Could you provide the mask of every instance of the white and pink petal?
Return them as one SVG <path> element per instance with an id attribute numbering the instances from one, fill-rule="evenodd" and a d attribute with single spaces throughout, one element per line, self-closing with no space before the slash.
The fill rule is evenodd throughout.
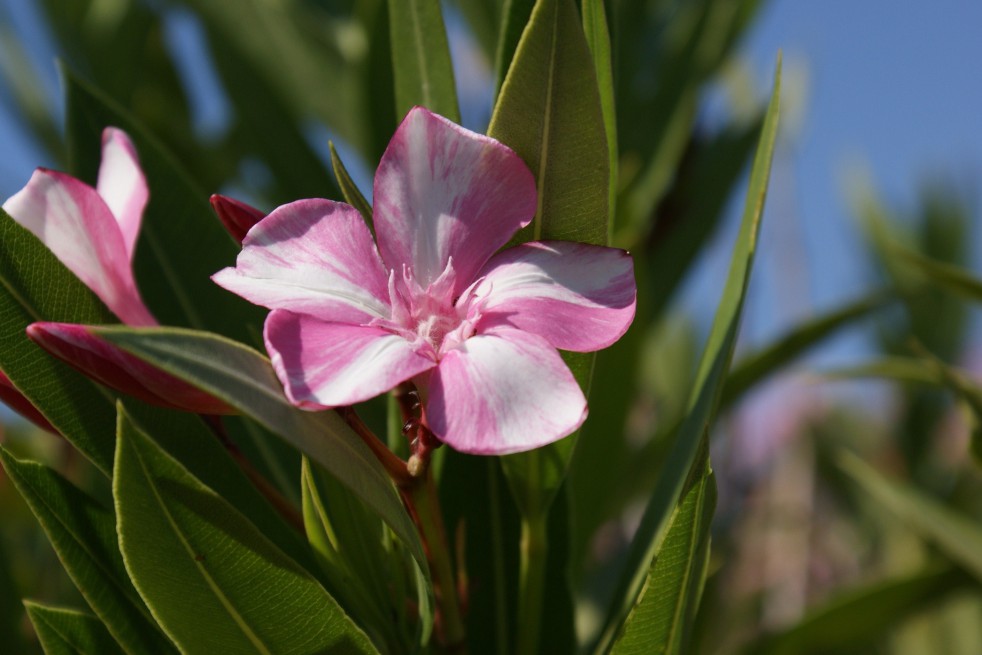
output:
<path id="1" fill-rule="evenodd" d="M 346 204 L 323 199 L 306 199 L 280 206 L 252 227 L 242 242 L 243 248 L 234 267 L 227 268 L 212 276 L 216 283 L 256 304 L 273 309 L 284 309 L 334 322 L 365 323 L 377 318 L 387 318 L 390 314 L 388 279 L 367 226 L 358 211 Z"/>
<path id="2" fill-rule="evenodd" d="M 557 351 L 540 336 L 504 327 L 467 339 L 456 348 L 444 354 L 437 369 L 430 374 L 426 412 L 428 426 L 440 439 L 458 451 L 482 455 L 501 455 L 530 450 L 556 441 L 574 432 L 586 419 L 587 407 L 583 393 Z"/>
<path id="3" fill-rule="evenodd" d="M 536 211 L 537 196 L 534 178 L 525 163 L 511 150 L 496 140 L 467 130 L 419 106 L 409 112 L 390 141 L 376 172 L 374 186 L 374 220 L 381 256 L 389 268 L 400 270 L 403 265 L 410 267 L 417 282 L 425 288 L 439 277 L 452 256 L 460 285 L 455 291 L 459 294 L 493 253 L 504 245 L 514 233 L 531 221 Z"/>
<path id="4" fill-rule="evenodd" d="M 288 398 L 293 404 L 309 409 L 345 406 L 372 398 L 393 388 L 400 383 L 436 366 L 432 358 L 420 353 L 409 340 L 380 328 L 328 322 L 282 310 L 273 310 L 267 319 L 265 326 L 266 349 Z"/>
<path id="5" fill-rule="evenodd" d="M 480 320 L 476 326 L 478 333 L 503 324 L 540 335 L 556 348 L 580 352 L 589 352 L 608 347 L 624 334 L 634 318 L 636 302 L 636 287 L 631 256 L 624 250 L 573 242 L 546 241 L 527 243 L 501 252 L 493 257 L 479 274 L 481 281 L 472 292 L 483 300 Z"/>
<path id="6" fill-rule="evenodd" d="M 136 326 L 156 325 L 155 320 L 141 299 L 136 287 L 122 232 L 108 205 L 95 189 L 66 174 L 39 168 L 34 173 L 26 186 L 4 203 L 3 208 L 14 220 L 34 234 L 59 260 L 87 286 L 125 323 Z"/>
<path id="7" fill-rule="evenodd" d="M 147 184 L 140 166 L 136 150 L 127 134 L 118 128 L 106 127 L 102 135 L 102 155 L 96 188 L 98 194 L 102 197 L 119 226 L 125 248 L 126 256 L 132 261 L 138 235 L 140 230 L 143 214 L 149 195 Z"/>

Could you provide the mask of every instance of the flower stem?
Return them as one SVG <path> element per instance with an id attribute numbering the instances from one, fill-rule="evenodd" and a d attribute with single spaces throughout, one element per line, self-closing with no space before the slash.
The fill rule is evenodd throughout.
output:
<path id="1" fill-rule="evenodd" d="M 522 517 L 521 528 L 517 644 L 516 654 L 521 655 L 535 655 L 539 650 L 544 588 L 545 569 L 548 546 L 547 539 L 547 512 L 541 512 Z"/>
<path id="2" fill-rule="evenodd" d="M 426 548 L 428 560 L 433 578 L 438 616 L 438 636 L 447 652 L 466 653 L 465 630 L 445 530 L 438 498 L 431 471 L 427 469 L 424 478 L 416 478 L 416 483 L 403 488 L 403 492 Z"/>

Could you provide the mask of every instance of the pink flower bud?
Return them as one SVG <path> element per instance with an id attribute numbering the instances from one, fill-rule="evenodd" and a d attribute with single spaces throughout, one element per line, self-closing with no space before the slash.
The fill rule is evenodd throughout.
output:
<path id="1" fill-rule="evenodd" d="M 226 229 L 237 242 L 241 243 L 249 229 L 265 216 L 263 212 L 241 201 L 218 194 L 213 194 L 210 198 L 211 205 Z"/>
<path id="2" fill-rule="evenodd" d="M 32 324 L 27 327 L 27 336 L 49 353 L 63 360 L 77 370 L 111 388 L 131 395 L 150 404 L 202 414 L 231 414 L 236 412 L 224 402 L 130 354 L 95 335 L 84 325 L 45 322 Z"/>
<path id="3" fill-rule="evenodd" d="M 26 397 L 18 391 L 9 378 L 2 372 L 0 372 L 0 400 L 22 416 L 41 428 L 51 433 L 58 434 L 58 432 Z"/>

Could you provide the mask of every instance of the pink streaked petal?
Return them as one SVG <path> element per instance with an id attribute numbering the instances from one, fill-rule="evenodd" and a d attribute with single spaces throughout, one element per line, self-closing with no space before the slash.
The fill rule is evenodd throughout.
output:
<path id="1" fill-rule="evenodd" d="M 236 199 L 218 194 L 213 194 L 210 198 L 210 202 L 215 212 L 228 232 L 237 242 L 241 243 L 249 230 L 265 216 L 264 212 Z"/>
<path id="2" fill-rule="evenodd" d="M 608 347 L 624 334 L 635 316 L 636 287 L 631 256 L 624 250 L 572 242 L 546 241 L 527 243 L 501 252 L 493 257 L 479 274 L 483 279 L 473 292 L 478 295 L 486 294 L 477 331 L 482 332 L 495 325 L 508 325 L 542 336 L 556 348 L 580 352 L 589 352 Z"/>
<path id="3" fill-rule="evenodd" d="M 58 430 L 54 428 L 35 406 L 14 386 L 12 381 L 0 370 L 0 401 L 39 427 L 53 434 L 59 434 Z"/>
<path id="4" fill-rule="evenodd" d="M 436 370 L 431 374 L 426 414 L 429 427 L 440 439 L 461 452 L 485 455 L 500 455 L 530 450 L 563 438 L 577 429 L 587 417 L 587 406 L 583 393 L 557 351 L 540 336 L 508 328 L 498 328 L 490 332 L 467 339 L 456 349 L 445 354 Z"/>
<path id="5" fill-rule="evenodd" d="M 147 363 L 96 336 L 84 325 L 57 323 L 34 323 L 27 327 L 27 336 L 51 354 L 64 361 L 80 372 L 111 388 L 131 395 L 150 404 L 202 414 L 231 414 L 236 412 L 222 401 Z"/>
<path id="6" fill-rule="evenodd" d="M 37 236 L 54 255 L 104 302 L 108 308 L 125 323 L 136 326 L 156 325 L 156 321 L 144 304 L 136 288 L 122 233 L 108 206 L 95 189 L 66 174 L 39 168 L 35 171 L 27 185 L 4 204 L 3 208 L 14 220 Z"/>
<path id="7" fill-rule="evenodd" d="M 412 268 L 416 280 L 424 289 L 443 272 L 450 257 L 454 259 L 461 291 L 490 256 L 508 241 L 516 231 L 530 222 L 536 210 L 536 186 L 530 170 L 512 150 L 490 138 L 467 130 L 421 107 L 410 111 L 395 133 L 379 164 L 374 183 L 374 222 L 382 258 L 389 267 L 398 270 L 405 264 Z"/>
<path id="8" fill-rule="evenodd" d="M 293 404 L 310 409 L 344 406 L 370 399 L 395 387 L 400 383 L 436 366 L 436 361 L 417 352 L 412 343 L 404 338 L 378 328 L 327 322 L 281 310 L 274 310 L 267 319 L 265 326 L 265 342 L 275 370 L 285 388 L 286 395 Z"/>
<path id="9" fill-rule="evenodd" d="M 127 257 L 132 261 L 143 213 L 149 194 L 146 181 L 140 166 L 135 148 L 126 133 L 117 128 L 106 127 L 102 135 L 102 155 L 96 189 L 107 205 L 118 224 L 124 241 Z"/>
<path id="10" fill-rule="evenodd" d="M 367 226 L 358 211 L 346 204 L 322 199 L 310 199 L 293 202 L 277 208 L 251 229 L 245 239 L 235 267 L 222 270 L 212 277 L 216 283 L 256 304 L 273 309 L 284 309 L 334 322 L 367 323 L 374 318 L 389 318 L 388 280 Z"/>

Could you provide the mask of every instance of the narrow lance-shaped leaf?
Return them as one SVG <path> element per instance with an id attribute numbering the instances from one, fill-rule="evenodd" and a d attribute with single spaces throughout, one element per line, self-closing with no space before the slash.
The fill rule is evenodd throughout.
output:
<path id="1" fill-rule="evenodd" d="M 56 472 L 38 463 L 18 460 L 0 447 L 0 459 L 8 475 L 39 521 L 67 573 L 95 613 L 103 620 L 111 634 L 128 652 L 169 654 L 176 651 L 160 632 L 127 576 L 116 541 L 115 520 L 112 512 L 103 507 Z"/>
<path id="2" fill-rule="evenodd" d="M 439 0 L 389 0 L 388 4 L 397 116 L 402 117 L 414 106 L 421 105 L 459 124 L 460 117 L 450 53 Z"/>
<path id="3" fill-rule="evenodd" d="M 610 37 L 605 8 L 603 0 L 584 0 L 582 4 L 583 26 L 587 42 L 594 60 L 608 149 L 609 162 L 608 211 L 610 217 L 614 216 L 616 212 L 618 169 L 618 153 L 615 100 Z M 608 223 L 608 241 L 609 241 L 614 223 L 611 219 Z"/>
<path id="4" fill-rule="evenodd" d="M 289 403 L 268 359 L 252 349 L 217 335 L 174 328 L 138 329 L 119 327 L 95 328 L 97 334 L 142 359 L 223 399 L 305 453 L 346 486 L 389 525 L 413 556 L 427 581 L 429 572 L 418 535 L 385 471 L 366 446 L 335 412 L 309 412 L 298 409 Z M 426 616 L 432 600 L 427 586 L 418 590 L 421 616 Z M 424 639 L 429 627 L 424 626 Z"/>
<path id="5" fill-rule="evenodd" d="M 887 509 L 924 538 L 936 544 L 945 555 L 971 573 L 977 580 L 982 581 L 982 528 L 978 523 L 933 499 L 913 487 L 889 480 L 854 455 L 843 452 L 839 461 L 840 468 L 880 505 Z"/>
<path id="6" fill-rule="evenodd" d="M 637 603 L 626 620 L 611 652 L 615 655 L 646 655 L 650 653 L 684 652 L 702 591 L 710 548 L 710 526 L 716 503 L 716 486 L 714 477 L 706 466 L 685 494 L 669 521 L 665 538 L 650 569 L 648 579 L 640 594 Z"/>
<path id="7" fill-rule="evenodd" d="M 686 414 L 664 466 L 665 473 L 656 484 L 631 547 L 621 581 L 612 600 L 607 622 L 595 647 L 595 652 L 606 652 L 613 643 L 650 578 L 652 568 L 657 566 L 657 559 L 688 480 L 708 467 L 708 431 L 714 419 L 735 345 L 742 309 L 752 267 L 767 188 L 772 156 L 777 134 L 780 90 L 780 61 L 779 57 L 773 91 L 751 174 L 740 231 L 734 246 L 729 273 L 697 374 Z M 685 645 L 675 641 L 651 646 L 675 653 Z M 677 606 L 672 605 L 662 609 L 674 613 Z"/>
<path id="8" fill-rule="evenodd" d="M 530 167 L 537 184 L 538 206 L 533 222 L 516 235 L 515 242 L 545 239 L 570 240 L 602 245 L 607 243 L 609 171 L 607 141 L 594 65 L 573 0 L 538 0 L 519 43 L 495 107 L 488 134 L 514 149 Z M 545 512 L 564 478 L 575 439 L 574 435 L 547 447 L 503 459 L 507 477 L 524 515 Z M 583 389 L 588 389 L 594 354 L 567 354 L 564 358 Z"/>
<path id="9" fill-rule="evenodd" d="M 886 293 L 877 293 L 861 299 L 831 312 L 808 321 L 796 327 L 765 348 L 741 360 L 728 377 L 721 402 L 722 408 L 732 404 L 757 383 L 811 348 L 855 321 L 865 317 L 875 310 L 880 308 L 890 299 Z"/>
<path id="10" fill-rule="evenodd" d="M 344 198 L 346 202 L 356 208 L 365 220 L 374 236 L 374 230 L 372 208 L 352 179 L 336 150 L 332 141 L 329 145 L 333 169 Z"/>
<path id="11" fill-rule="evenodd" d="M 124 653 L 104 625 L 98 618 L 84 612 L 73 609 L 49 606 L 31 601 L 25 601 L 25 607 L 46 655 L 120 655 Z"/>
<path id="12" fill-rule="evenodd" d="M 118 517 L 119 544 L 130 576 L 161 626 L 185 653 L 240 652 L 244 653 L 329 652 L 376 653 L 370 642 L 319 583 L 264 536 L 251 522 L 135 428 L 120 408 L 113 490 Z"/>
<path id="13" fill-rule="evenodd" d="M 937 607 L 947 599 L 973 586 L 973 580 L 964 570 L 947 565 L 932 564 L 912 574 L 897 578 L 877 581 L 859 588 L 849 590 L 833 598 L 828 602 L 810 610 L 801 621 L 784 630 L 766 635 L 745 649 L 745 655 L 801 655 L 843 652 L 870 652 L 886 633 L 920 611 Z"/>

